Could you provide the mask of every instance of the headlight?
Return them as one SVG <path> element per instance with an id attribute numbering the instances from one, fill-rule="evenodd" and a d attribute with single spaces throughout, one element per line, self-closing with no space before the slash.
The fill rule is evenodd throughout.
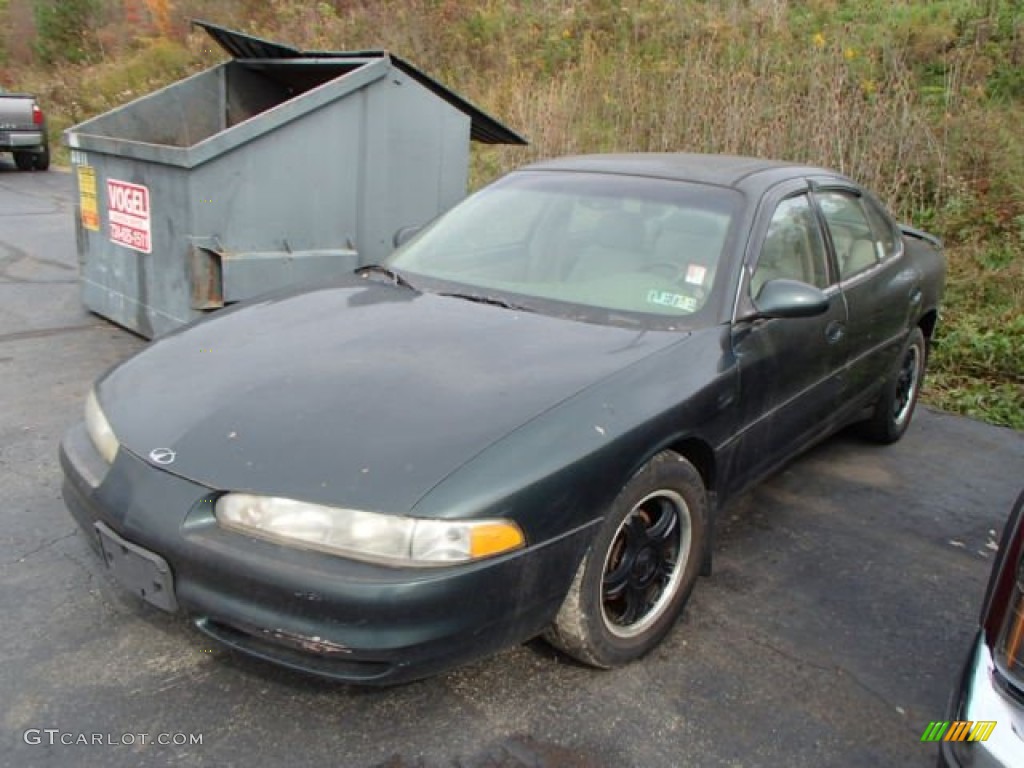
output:
<path id="1" fill-rule="evenodd" d="M 232 493 L 219 498 L 215 508 L 216 519 L 222 527 L 292 546 L 303 547 L 363 560 L 395 565 L 416 566 L 442 565 L 476 560 L 520 548 L 526 542 L 517 524 L 506 520 L 429 520 L 317 505 L 293 500 Z"/>
<path id="2" fill-rule="evenodd" d="M 95 391 L 91 389 L 85 404 L 85 420 L 87 432 L 95 447 L 108 464 L 113 462 L 119 447 L 119 443 L 113 431 L 96 398 Z"/>

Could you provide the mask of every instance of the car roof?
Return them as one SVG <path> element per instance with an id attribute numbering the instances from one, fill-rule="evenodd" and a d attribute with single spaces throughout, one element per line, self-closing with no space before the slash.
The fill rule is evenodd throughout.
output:
<path id="1" fill-rule="evenodd" d="M 773 185 L 790 178 L 827 175 L 837 178 L 843 178 L 840 174 L 823 168 L 758 158 L 727 155 L 684 153 L 631 153 L 627 154 L 600 154 L 560 157 L 542 161 L 527 166 L 521 170 L 561 171 L 627 175 L 695 182 L 735 188 L 747 192 L 760 192 Z"/>

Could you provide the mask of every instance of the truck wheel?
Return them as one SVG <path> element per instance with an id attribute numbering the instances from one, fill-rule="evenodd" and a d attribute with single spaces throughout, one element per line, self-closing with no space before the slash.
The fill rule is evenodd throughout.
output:
<path id="1" fill-rule="evenodd" d="M 48 147 L 44 147 L 40 153 L 33 155 L 33 166 L 36 171 L 47 171 L 50 165 L 50 155 Z"/>
<path id="2" fill-rule="evenodd" d="M 563 604 L 545 638 L 557 648 L 584 663 L 603 669 L 638 659 L 656 646 L 676 623 L 700 572 L 704 553 L 708 500 L 701 476 L 689 461 L 677 453 L 665 451 L 655 456 L 620 491 L 577 572 Z"/>
<path id="3" fill-rule="evenodd" d="M 13 152 L 15 164 L 20 171 L 27 171 L 32 170 L 34 163 L 34 158 L 32 153 L 21 151 Z"/>

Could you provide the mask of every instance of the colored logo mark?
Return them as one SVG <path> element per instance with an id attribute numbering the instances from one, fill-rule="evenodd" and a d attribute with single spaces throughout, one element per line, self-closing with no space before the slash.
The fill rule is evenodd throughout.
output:
<path id="1" fill-rule="evenodd" d="M 926 728 L 921 738 L 921 742 L 955 741 L 959 742 L 968 741 L 984 741 L 988 740 L 997 724 L 997 721 L 932 721 Z"/>

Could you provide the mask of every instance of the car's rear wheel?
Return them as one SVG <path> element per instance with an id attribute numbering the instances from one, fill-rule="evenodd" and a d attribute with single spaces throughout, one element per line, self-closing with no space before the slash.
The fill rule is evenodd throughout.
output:
<path id="1" fill-rule="evenodd" d="M 865 435 L 878 442 L 887 444 L 896 442 L 903 436 L 910 424 L 923 381 L 927 359 L 927 347 L 923 333 L 919 327 L 915 327 L 908 336 L 901 353 L 898 367 L 885 384 L 872 416 L 864 425 Z"/>
<path id="2" fill-rule="evenodd" d="M 605 669 L 642 657 L 657 645 L 675 624 L 697 579 L 703 557 L 708 509 L 707 494 L 699 472 L 684 457 L 669 451 L 659 453 L 626 484 L 617 497 L 578 570 L 564 602 L 545 637 L 553 645 L 582 662 Z"/>
<path id="3" fill-rule="evenodd" d="M 34 163 L 34 157 L 32 153 L 23 151 L 18 151 L 13 153 L 15 164 L 18 169 L 22 171 L 28 171 L 33 169 Z"/>

